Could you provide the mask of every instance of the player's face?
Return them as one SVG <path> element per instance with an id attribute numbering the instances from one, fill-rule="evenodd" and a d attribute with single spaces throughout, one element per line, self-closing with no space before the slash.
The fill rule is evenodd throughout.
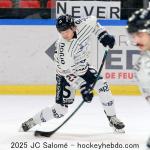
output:
<path id="1" fill-rule="evenodd" d="M 132 34 L 132 36 L 133 40 L 139 48 L 143 51 L 150 50 L 150 34 L 149 34 L 146 32 L 139 32 Z"/>
<path id="2" fill-rule="evenodd" d="M 62 37 L 68 41 L 72 39 L 74 36 L 74 34 L 75 28 L 70 28 L 64 31 L 61 31 L 60 33 Z"/>

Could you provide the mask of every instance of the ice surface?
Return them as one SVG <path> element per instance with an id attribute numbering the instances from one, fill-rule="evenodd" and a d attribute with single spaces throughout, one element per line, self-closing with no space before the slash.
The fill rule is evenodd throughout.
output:
<path id="1" fill-rule="evenodd" d="M 145 145 L 147 139 L 150 134 L 150 107 L 144 99 L 140 96 L 115 96 L 115 100 L 116 110 L 118 118 L 124 122 L 126 126 L 125 131 L 126 129 L 126 134 L 114 134 L 103 111 L 103 108 L 97 96 L 93 100 L 90 104 L 85 103 L 77 113 L 54 135 L 50 138 L 39 138 L 33 136 L 33 132 L 24 133 L 22 132 L 17 132 L 22 122 L 29 118 L 43 108 L 49 105 L 50 106 L 54 104 L 54 96 L 0 96 L 0 150 L 39 150 L 53 149 L 82 150 L 87 150 L 85 149 L 94 150 L 100 149 L 107 150 L 131 150 L 129 149 L 138 150 L 147 150 Z M 64 118 L 60 119 L 55 119 L 46 123 L 39 125 L 32 129 L 32 131 L 39 129 L 46 131 L 50 131 L 56 128 L 77 106 L 81 102 L 82 98 L 79 96 L 77 96 L 74 104 L 70 105 L 68 114 Z M 117 144 L 123 144 L 124 147 L 126 144 L 131 144 L 132 148 L 117 148 Z M 116 148 L 105 148 L 104 144 L 111 144 L 115 144 Z M 36 143 L 37 148 L 33 148 L 29 147 L 34 143 Z M 133 144 L 139 144 L 139 148 L 133 147 Z M 65 148 L 65 144 L 67 144 L 67 148 Z M 11 146 L 17 147 L 13 149 Z M 103 147 L 101 145 L 103 142 Z"/>

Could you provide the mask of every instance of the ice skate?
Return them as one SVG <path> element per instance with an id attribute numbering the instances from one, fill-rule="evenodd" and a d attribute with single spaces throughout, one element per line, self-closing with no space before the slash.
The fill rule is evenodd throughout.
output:
<path id="1" fill-rule="evenodd" d="M 114 132 L 119 133 L 125 133 L 125 130 L 123 128 L 125 127 L 124 123 L 119 120 L 116 116 L 107 116 L 108 119 L 110 123 L 110 125 L 114 130 Z"/>
<path id="2" fill-rule="evenodd" d="M 22 124 L 19 130 L 21 132 L 26 132 L 36 125 L 36 124 L 33 119 L 34 118 L 30 118 L 30 119 L 26 121 L 23 123 Z"/>

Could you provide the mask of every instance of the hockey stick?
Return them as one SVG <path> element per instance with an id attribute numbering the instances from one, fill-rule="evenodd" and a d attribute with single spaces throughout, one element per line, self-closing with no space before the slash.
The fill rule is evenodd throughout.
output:
<path id="1" fill-rule="evenodd" d="M 38 130 L 34 132 L 35 137 L 36 136 L 40 136 L 49 137 L 51 136 L 57 131 L 71 118 L 80 108 L 83 104 L 84 103 L 84 99 L 79 105 L 71 114 L 66 120 L 65 119 L 63 123 L 62 121 L 62 124 L 57 127 L 57 128 L 52 131 L 47 132 L 43 131 L 38 131 Z M 108 51 L 109 50 L 106 50 L 103 57 L 101 65 L 98 72 L 97 78 L 92 86 L 91 90 L 93 90 L 97 80 L 98 80 L 99 76 L 100 75 L 105 62 Z"/>

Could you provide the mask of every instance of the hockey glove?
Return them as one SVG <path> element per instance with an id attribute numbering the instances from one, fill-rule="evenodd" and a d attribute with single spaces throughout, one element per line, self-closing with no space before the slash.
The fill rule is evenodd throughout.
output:
<path id="1" fill-rule="evenodd" d="M 90 103 L 91 102 L 93 97 L 93 93 L 90 87 L 91 86 L 87 86 L 89 85 L 85 82 L 85 84 L 84 84 L 80 87 L 80 91 L 83 99 L 84 101 Z"/>
<path id="2" fill-rule="evenodd" d="M 98 39 L 100 42 L 101 43 L 102 43 L 104 47 L 109 46 L 109 48 L 113 49 L 111 48 L 113 48 L 115 43 L 115 39 L 114 36 L 110 35 L 105 31 L 103 32 L 98 35 Z"/>

